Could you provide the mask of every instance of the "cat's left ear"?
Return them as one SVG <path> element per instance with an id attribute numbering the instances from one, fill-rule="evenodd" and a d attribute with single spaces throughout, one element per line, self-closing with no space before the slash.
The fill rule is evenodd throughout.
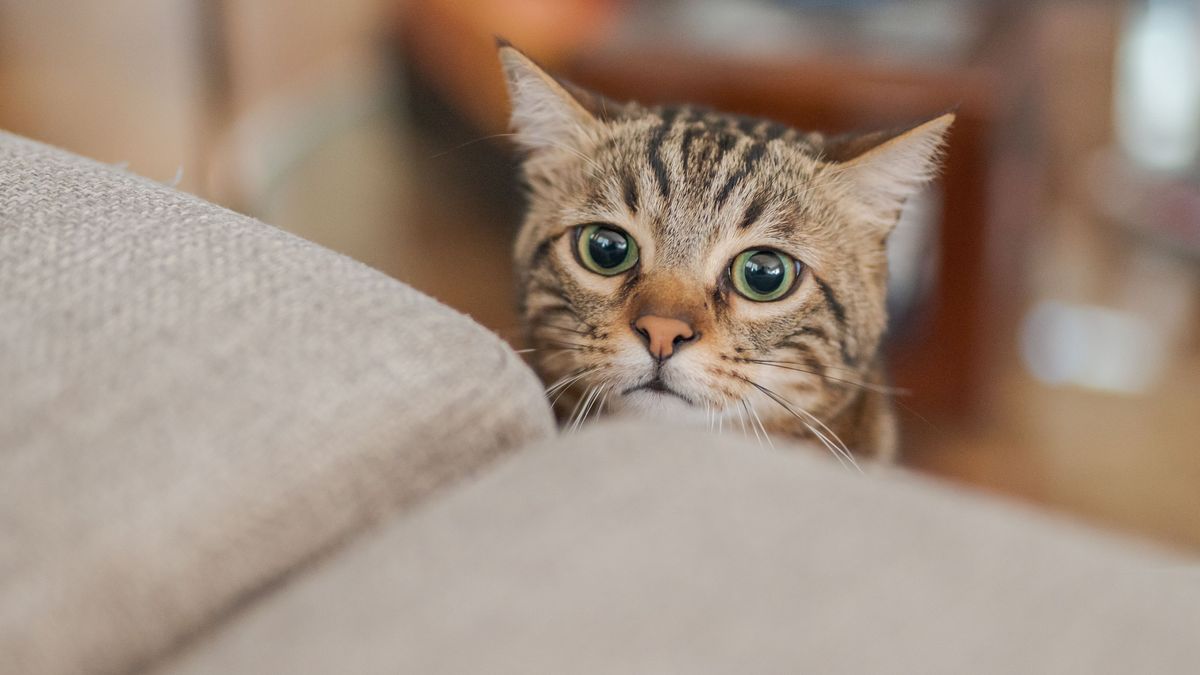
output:
<path id="1" fill-rule="evenodd" d="M 506 42 L 498 39 L 499 56 L 503 67 L 512 108 L 511 124 L 519 144 L 532 151 L 554 148 L 578 149 L 598 128 L 599 122 L 572 93 L 521 52 Z"/>
<path id="2" fill-rule="evenodd" d="M 840 140 L 829 148 L 827 159 L 833 162 L 832 171 L 842 198 L 849 201 L 859 218 L 886 234 L 895 226 L 904 203 L 937 174 L 944 148 L 946 134 L 955 119 L 955 113 L 949 112 L 898 133 L 880 133 Z"/>

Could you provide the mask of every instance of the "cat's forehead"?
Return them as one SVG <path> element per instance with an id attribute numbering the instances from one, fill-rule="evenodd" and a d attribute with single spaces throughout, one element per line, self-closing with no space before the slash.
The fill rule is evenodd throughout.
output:
<path id="1" fill-rule="evenodd" d="M 739 230 L 773 228 L 780 238 L 787 235 L 782 226 L 800 221 L 804 211 L 815 207 L 806 192 L 821 167 L 818 135 L 802 133 L 773 121 L 717 113 L 704 108 L 684 107 L 645 109 L 609 126 L 608 134 L 596 151 L 595 159 L 608 175 L 600 192 L 610 202 L 615 202 L 633 214 L 658 239 L 663 256 L 682 259 L 696 255 L 724 235 L 736 234 Z"/>

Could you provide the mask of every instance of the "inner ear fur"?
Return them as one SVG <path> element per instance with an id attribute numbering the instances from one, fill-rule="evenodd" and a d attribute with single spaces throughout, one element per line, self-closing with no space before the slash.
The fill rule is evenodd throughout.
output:
<path id="1" fill-rule="evenodd" d="M 949 112 L 897 132 L 879 132 L 831 139 L 824 150 L 824 160 L 832 166 L 832 174 L 838 178 L 837 188 L 859 220 L 886 233 L 896 224 L 903 204 L 937 173 L 945 144 L 946 135 L 955 118 L 955 113 Z"/>
<path id="2" fill-rule="evenodd" d="M 956 112 L 951 110 L 913 124 L 875 131 L 845 133 L 826 137 L 822 144 L 822 157 L 825 161 L 833 163 L 843 163 L 851 161 L 884 144 L 901 138 L 930 124 L 944 119 L 947 130 L 956 117 Z"/>
<path id="3" fill-rule="evenodd" d="M 612 118 L 622 106 L 574 84 L 557 79 L 525 54 L 503 39 L 497 38 L 498 53 L 504 72 L 511 105 L 511 125 L 515 132 L 518 142 L 532 150 L 556 146 L 574 147 L 601 122 Z"/>

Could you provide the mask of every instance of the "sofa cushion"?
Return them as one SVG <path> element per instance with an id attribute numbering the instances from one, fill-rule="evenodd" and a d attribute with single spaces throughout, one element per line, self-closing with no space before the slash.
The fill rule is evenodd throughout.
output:
<path id="1" fill-rule="evenodd" d="M 505 344 L 467 318 L 369 268 L 273 228 L 147 180 L 0 132 L 0 673 L 114 673 L 143 665 L 281 576 L 346 540 L 382 515 L 410 506 L 438 487 L 511 448 L 553 433 L 553 421 L 536 379 Z"/>
<path id="2" fill-rule="evenodd" d="M 1182 562 L 1033 512 L 893 470 L 856 475 L 811 452 L 762 449 L 753 441 L 654 426 L 602 424 L 522 452 L 386 526 L 231 621 L 160 672 L 176 675 L 231 673 L 492 673 L 1191 673 L 1200 659 L 1200 597 Z"/>

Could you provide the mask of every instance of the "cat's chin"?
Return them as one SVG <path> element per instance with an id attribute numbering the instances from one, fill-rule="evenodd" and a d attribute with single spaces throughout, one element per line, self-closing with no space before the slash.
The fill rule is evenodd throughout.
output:
<path id="1" fill-rule="evenodd" d="M 615 415 L 647 419 L 668 419 L 673 422 L 678 422 L 708 424 L 708 414 L 705 410 L 689 403 L 677 396 L 672 394 L 646 390 L 637 390 L 625 394 L 610 402 L 608 407 Z"/>

